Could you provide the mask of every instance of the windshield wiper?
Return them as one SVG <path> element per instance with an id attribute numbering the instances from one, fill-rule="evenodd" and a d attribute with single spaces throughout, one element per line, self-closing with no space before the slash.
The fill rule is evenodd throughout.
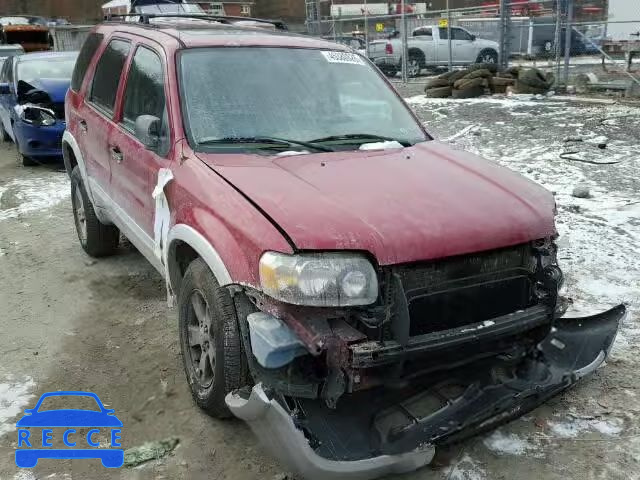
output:
<path id="1" fill-rule="evenodd" d="M 338 135 L 330 136 L 312 140 L 311 143 L 315 144 L 320 143 L 336 141 L 347 140 L 364 140 L 387 141 L 395 141 L 399 143 L 405 147 L 412 146 L 410 142 L 406 140 L 402 140 L 394 138 L 382 136 L 374 134 L 361 134 L 357 133 L 355 134 L 350 134 Z M 366 141 L 361 143 L 367 143 Z"/>
<path id="2" fill-rule="evenodd" d="M 265 148 L 280 147 L 301 147 L 312 150 L 323 152 L 333 152 L 334 150 L 329 147 L 315 144 L 311 142 L 307 142 L 271 137 L 228 137 L 220 139 L 205 139 L 197 143 L 200 145 L 231 144 L 266 144 L 271 146 Z"/>

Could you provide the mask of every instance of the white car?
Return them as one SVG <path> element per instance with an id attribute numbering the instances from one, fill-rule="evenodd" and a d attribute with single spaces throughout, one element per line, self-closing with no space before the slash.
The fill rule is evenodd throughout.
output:
<path id="1" fill-rule="evenodd" d="M 423 26 L 413 30 L 408 41 L 407 75 L 411 77 L 418 76 L 421 70 L 428 67 L 445 66 L 449 61 L 449 50 L 448 29 L 436 26 Z M 475 63 L 497 63 L 499 47 L 497 42 L 478 38 L 467 30 L 460 27 L 450 27 L 451 34 L 452 64 L 456 66 L 463 66 Z M 398 38 L 371 42 L 369 46 L 369 58 L 386 74 L 393 76 L 402 69 L 402 39 Z"/>

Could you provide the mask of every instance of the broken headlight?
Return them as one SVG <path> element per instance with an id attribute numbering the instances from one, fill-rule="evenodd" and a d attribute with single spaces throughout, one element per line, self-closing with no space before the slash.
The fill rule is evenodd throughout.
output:
<path id="1" fill-rule="evenodd" d="M 40 107 L 34 106 L 27 106 L 22 109 L 20 116 L 21 120 L 27 123 L 32 124 L 36 126 L 51 126 L 55 124 L 56 120 L 54 112 L 48 109 Z"/>
<path id="2" fill-rule="evenodd" d="M 259 269 L 261 285 L 264 293 L 278 300 L 296 305 L 341 307 L 346 306 L 368 305 L 376 301 L 378 294 L 378 283 L 376 273 L 370 261 L 362 255 L 341 253 L 321 253 L 290 255 L 268 251 L 261 257 Z"/>

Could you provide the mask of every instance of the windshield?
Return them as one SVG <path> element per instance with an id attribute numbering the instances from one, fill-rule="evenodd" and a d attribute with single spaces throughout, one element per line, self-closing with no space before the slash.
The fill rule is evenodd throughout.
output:
<path id="1" fill-rule="evenodd" d="M 184 51 L 181 57 L 181 89 L 184 100 L 184 113 L 194 147 L 206 148 L 205 144 L 227 139 L 276 138 L 305 142 L 336 136 L 362 135 L 385 137 L 411 144 L 427 140 L 425 134 L 411 113 L 368 62 L 355 53 L 286 48 L 200 48 Z"/>
<path id="2" fill-rule="evenodd" d="M 13 25 L 46 25 L 46 21 L 39 17 L 0 17 L 0 25 L 6 26 Z"/>
<path id="3" fill-rule="evenodd" d="M 179 13 L 204 14 L 204 10 L 199 5 L 185 4 L 156 4 L 152 5 L 136 6 L 136 13 L 162 13 L 166 14 Z"/>
<path id="4" fill-rule="evenodd" d="M 42 78 L 55 79 L 70 79 L 76 62 L 76 57 L 67 57 L 47 57 L 36 60 L 20 61 L 17 67 L 17 80 L 22 80 L 29 83 L 34 80 Z"/>

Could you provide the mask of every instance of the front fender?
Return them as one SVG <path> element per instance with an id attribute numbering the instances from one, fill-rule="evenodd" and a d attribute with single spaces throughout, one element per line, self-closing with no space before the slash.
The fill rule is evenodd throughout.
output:
<path id="1" fill-rule="evenodd" d="M 207 264 L 215 276 L 220 286 L 224 286 L 232 284 L 233 280 L 221 255 L 213 246 L 202 233 L 190 226 L 185 224 L 176 224 L 169 231 L 167 242 L 168 246 L 167 257 L 167 264 L 169 276 L 168 280 L 173 291 L 177 292 L 181 277 L 180 267 L 177 255 L 177 247 L 182 242 L 192 248 Z"/>

